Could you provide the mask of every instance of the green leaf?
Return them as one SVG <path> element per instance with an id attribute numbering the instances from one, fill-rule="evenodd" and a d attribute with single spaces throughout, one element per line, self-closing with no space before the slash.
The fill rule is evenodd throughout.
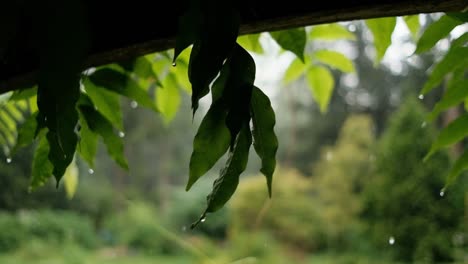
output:
<path id="1" fill-rule="evenodd" d="M 109 154 L 119 166 L 128 171 L 128 164 L 126 159 L 124 155 L 124 146 L 121 138 L 115 134 L 111 123 L 102 115 L 91 107 L 84 105 L 80 105 L 79 108 L 88 126 L 92 132 L 100 135 L 103 140 Z"/>
<path id="2" fill-rule="evenodd" d="M 189 65 L 189 79 L 192 85 L 192 104 L 193 114 L 198 108 L 198 101 L 207 94 L 209 93 L 209 85 L 218 74 L 225 60 L 235 46 L 240 24 L 240 16 L 238 12 L 234 7 L 226 5 L 225 1 L 216 1 L 206 7 L 207 10 L 202 10 L 205 20 L 204 29 L 200 33 L 194 44 L 190 58 Z"/>
<path id="3" fill-rule="evenodd" d="M 174 74 L 179 87 L 185 91 L 189 94 L 191 94 L 191 85 L 187 74 L 188 70 L 188 66 L 190 54 L 190 49 L 187 49 L 179 55 L 177 62 L 177 66 L 175 67 L 171 67 L 170 69 L 170 73 Z"/>
<path id="4" fill-rule="evenodd" d="M 15 146 L 12 151 L 12 155 L 14 155 L 19 149 L 27 146 L 32 144 L 35 138 L 37 127 L 37 113 L 34 113 L 34 114 L 27 118 L 24 122 L 20 127 L 18 131 L 18 134 Z"/>
<path id="5" fill-rule="evenodd" d="M 271 198 L 272 188 L 272 179 L 276 164 L 276 154 L 278 147 L 278 141 L 274 130 L 275 122 L 275 114 L 268 97 L 258 88 L 255 86 L 252 93 L 251 106 L 253 129 L 254 147 L 256 152 L 262 161 L 262 166 L 260 171 L 264 174 L 266 178 L 269 195 Z"/>
<path id="6" fill-rule="evenodd" d="M 80 123 L 81 127 L 80 132 L 80 139 L 78 143 L 78 151 L 81 156 L 88 164 L 90 168 L 94 168 L 94 161 L 97 151 L 98 135 L 91 131 L 86 122 L 83 115 L 80 114 Z"/>
<path id="7" fill-rule="evenodd" d="M 238 185 L 240 176 L 247 166 L 250 147 L 252 143 L 252 137 L 247 124 L 246 124 L 238 135 L 233 150 L 229 153 L 229 157 L 225 166 L 218 177 L 213 184 L 213 190 L 207 197 L 207 208 L 198 221 L 190 225 L 193 230 L 205 217 L 207 213 L 212 213 L 222 208 L 234 193 Z"/>
<path id="8" fill-rule="evenodd" d="M 259 40 L 260 36 L 260 34 L 247 34 L 249 35 L 244 35 L 237 38 L 237 43 L 243 47 L 245 49 L 256 53 L 261 54 L 264 52 L 261 44 Z"/>
<path id="9" fill-rule="evenodd" d="M 421 92 L 421 94 L 426 94 L 442 82 L 445 76 L 445 75 L 462 67 L 467 68 L 468 66 L 468 51 L 468 47 L 452 47 L 447 53 L 441 61 L 435 65 L 430 75 Z"/>
<path id="10" fill-rule="evenodd" d="M 457 20 L 461 23 L 463 23 L 468 22 L 468 12 L 466 11 L 464 12 L 449 12 L 445 14 L 448 15 L 448 16 Z"/>
<path id="11" fill-rule="evenodd" d="M 68 199 L 72 199 L 75 195 L 78 184 L 78 179 L 79 173 L 78 168 L 74 160 L 67 168 L 63 177 L 64 183 L 65 192 Z"/>
<path id="12" fill-rule="evenodd" d="M 460 141 L 468 135 L 468 115 L 464 114 L 449 124 L 443 129 L 441 131 L 436 139 L 432 144 L 431 148 L 429 152 L 423 160 L 426 161 L 437 151 L 442 148 L 446 147 Z"/>
<path id="13" fill-rule="evenodd" d="M 274 40 L 278 43 L 279 46 L 286 50 L 290 51 L 296 55 L 301 61 L 305 62 L 304 55 L 304 51 L 306 43 L 306 33 L 304 28 L 297 28 L 293 29 L 271 32 L 270 34 Z"/>
<path id="14" fill-rule="evenodd" d="M 100 88 L 104 88 L 110 91 L 120 94 L 136 101 L 138 104 L 153 110 L 157 111 L 156 107 L 153 101 L 148 93 L 134 80 L 125 74 L 108 68 L 104 68 L 98 70 L 89 76 L 89 80 L 94 84 Z"/>
<path id="15" fill-rule="evenodd" d="M 342 39 L 347 40 L 356 40 L 356 36 L 351 32 L 349 31 L 343 26 L 339 24 L 335 23 L 330 23 L 332 24 L 328 24 L 313 26 L 310 32 L 309 33 L 309 37 L 313 39 L 328 40 L 338 40 Z"/>
<path id="16" fill-rule="evenodd" d="M 439 40 L 445 37 L 458 25 L 462 23 L 458 20 L 449 16 L 445 15 L 440 18 L 440 19 L 429 25 L 422 35 L 418 41 L 415 53 L 421 53 L 427 51 L 433 47 Z"/>
<path id="17" fill-rule="evenodd" d="M 167 125 L 172 121 L 176 114 L 180 104 L 181 99 L 180 98 L 180 94 L 174 73 L 173 75 L 172 73 L 168 74 L 165 79 L 163 82 L 163 87 L 156 90 L 156 98 L 157 106 L 159 110 L 163 117 L 164 123 Z"/>
<path id="18" fill-rule="evenodd" d="M 462 102 L 467 98 L 468 94 L 468 80 L 462 79 L 451 83 L 447 90 L 440 101 L 438 101 L 431 112 L 428 117 L 429 120 L 434 120 L 441 112 Z"/>
<path id="19" fill-rule="evenodd" d="M 123 119 L 121 109 L 119 96 L 115 93 L 103 88 L 97 86 L 87 78 L 82 80 L 87 94 L 90 98 L 94 105 L 101 114 L 109 121 L 120 130 L 123 130 Z"/>
<path id="20" fill-rule="evenodd" d="M 413 39 L 417 39 L 419 30 L 420 29 L 419 16 L 420 15 L 412 15 L 408 16 L 404 16 L 403 18 L 413 38 Z"/>
<path id="21" fill-rule="evenodd" d="M 297 58 L 295 58 L 289 66 L 285 73 L 285 75 L 283 79 L 284 84 L 288 84 L 298 79 L 305 71 L 307 66 L 306 65 L 306 64 L 301 61 Z"/>
<path id="22" fill-rule="evenodd" d="M 46 137 L 42 136 L 35 151 L 32 164 L 32 172 L 30 185 L 28 190 L 32 191 L 38 187 L 43 185 L 52 175 L 54 168 L 48 157 L 50 150 L 49 144 Z"/>
<path id="23" fill-rule="evenodd" d="M 468 169 L 468 150 L 465 150 L 463 154 L 459 157 L 449 172 L 447 177 L 446 179 L 446 183 L 444 189 L 446 188 L 455 182 L 457 178 L 464 170 Z"/>
<path id="24" fill-rule="evenodd" d="M 374 43 L 376 50 L 376 63 L 380 62 L 384 56 L 388 47 L 390 46 L 391 42 L 391 37 L 393 32 L 396 25 L 396 17 L 389 17 L 385 18 L 381 18 L 371 19 L 365 20 L 367 26 L 373 34 Z"/>
<path id="25" fill-rule="evenodd" d="M 321 112 L 323 113 L 327 111 L 328 105 L 333 91 L 334 85 L 334 80 L 332 75 L 328 69 L 324 67 L 320 66 L 312 66 L 306 74 L 307 81 L 315 99 L 319 106 Z"/>
<path id="26" fill-rule="evenodd" d="M 238 136 L 233 150 L 230 154 L 225 166 L 221 172 L 220 176 L 214 183 L 212 193 L 207 198 L 208 203 L 207 212 L 215 212 L 224 206 L 224 205 L 230 198 L 235 191 L 238 185 L 240 175 L 245 169 L 248 162 L 249 150 L 252 143 L 252 136 L 247 124 L 241 130 Z"/>
<path id="27" fill-rule="evenodd" d="M 190 167 L 189 180 L 186 189 L 188 191 L 196 181 L 210 169 L 211 169 L 218 160 L 228 150 L 230 142 L 230 133 L 226 125 L 225 120 L 227 112 L 223 104 L 215 102 L 211 106 L 201 123 L 193 142 L 193 151 L 191 157 L 189 167 Z"/>
<path id="28" fill-rule="evenodd" d="M 352 61 L 343 54 L 339 52 L 328 50 L 319 50 L 313 53 L 314 57 L 314 58 L 321 62 L 339 70 L 346 73 L 355 72 L 355 69 L 353 64 Z"/>
<path id="29" fill-rule="evenodd" d="M 37 94 L 37 87 L 32 87 L 34 88 L 23 89 L 14 91 L 10 98 L 8 99 L 11 101 L 17 101 L 29 99 Z"/>

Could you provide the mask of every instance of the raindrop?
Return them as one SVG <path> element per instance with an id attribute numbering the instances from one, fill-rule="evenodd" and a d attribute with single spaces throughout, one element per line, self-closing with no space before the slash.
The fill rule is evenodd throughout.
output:
<path id="1" fill-rule="evenodd" d="M 89 168 L 88 171 L 89 174 L 94 174 L 94 170 L 91 168 Z"/>
<path id="2" fill-rule="evenodd" d="M 182 227 L 182 231 L 185 232 L 186 232 L 187 228 L 185 225 L 183 226 Z"/>
<path id="3" fill-rule="evenodd" d="M 172 64 L 173 68 L 174 67 L 176 66 L 176 62 L 174 61 Z"/>
<path id="4" fill-rule="evenodd" d="M 445 189 L 442 189 L 439 194 L 442 198 L 445 194 Z"/>
<path id="5" fill-rule="evenodd" d="M 421 94 L 417 97 L 421 100 L 425 99 L 424 98 L 424 95 L 422 94 Z"/>
<path id="6" fill-rule="evenodd" d="M 121 131 L 119 131 L 118 136 L 121 138 L 125 137 L 125 133 Z"/>
<path id="7" fill-rule="evenodd" d="M 12 162 L 12 159 L 11 158 L 7 158 L 6 161 L 8 164 Z"/>
<path id="8" fill-rule="evenodd" d="M 199 221 L 202 223 L 204 223 L 206 221 L 206 217 L 204 217 Z"/>
<path id="9" fill-rule="evenodd" d="M 132 109 L 133 108 L 134 109 L 138 107 L 138 103 L 135 101 L 131 101 L 130 105 Z"/>
<path id="10" fill-rule="evenodd" d="M 392 236 L 391 236 L 388 241 L 388 242 L 390 245 L 394 245 L 395 241 L 395 238 Z"/>
<path id="11" fill-rule="evenodd" d="M 329 151 L 329 152 L 326 153 L 326 159 L 327 161 L 331 161 L 333 158 L 333 153 Z"/>
<path id="12" fill-rule="evenodd" d="M 425 122 L 424 121 L 421 125 L 421 129 L 422 128 L 426 127 L 427 123 Z"/>
<path id="13" fill-rule="evenodd" d="M 352 32 L 355 32 L 356 30 L 356 26 L 352 24 L 351 23 L 348 27 L 348 30 Z"/>

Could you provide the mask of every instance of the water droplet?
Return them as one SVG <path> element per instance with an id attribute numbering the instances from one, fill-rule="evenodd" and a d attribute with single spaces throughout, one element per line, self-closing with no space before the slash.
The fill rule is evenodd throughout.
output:
<path id="1" fill-rule="evenodd" d="M 134 109 L 138 107 L 138 103 L 135 101 L 131 101 L 130 105 L 132 109 L 133 108 Z"/>
<path id="2" fill-rule="evenodd" d="M 186 232 L 187 228 L 185 225 L 183 226 L 182 227 L 182 231 L 185 232 Z"/>
<path id="3" fill-rule="evenodd" d="M 12 162 L 12 159 L 11 158 L 7 158 L 6 161 L 8 164 Z"/>
<path id="4" fill-rule="evenodd" d="M 424 98 L 424 95 L 422 94 L 421 94 L 417 97 L 421 100 L 425 99 Z"/>
<path id="5" fill-rule="evenodd" d="M 395 238 L 392 236 L 391 236 L 388 241 L 388 242 L 390 245 L 394 245 L 395 241 Z"/>
<path id="6" fill-rule="evenodd" d="M 172 63 L 173 68 L 174 67 L 177 65 L 175 61 Z"/>
<path id="7" fill-rule="evenodd" d="M 425 122 L 424 121 L 421 125 L 421 129 L 422 128 L 426 127 L 427 123 Z"/>
<path id="8" fill-rule="evenodd" d="M 326 153 L 326 159 L 327 161 L 331 161 L 333 158 L 333 153 L 329 151 L 329 152 Z"/>
<path id="9" fill-rule="evenodd" d="M 445 194 L 445 189 L 442 189 L 439 194 L 442 198 Z"/>
<path id="10" fill-rule="evenodd" d="M 201 219 L 200 222 L 203 223 L 206 221 L 206 217 L 205 217 Z"/>
<path id="11" fill-rule="evenodd" d="M 91 168 L 89 168 L 88 171 L 89 174 L 94 174 L 94 170 Z"/>
<path id="12" fill-rule="evenodd" d="M 121 138 L 125 137 L 125 133 L 123 131 L 119 131 L 118 136 Z"/>

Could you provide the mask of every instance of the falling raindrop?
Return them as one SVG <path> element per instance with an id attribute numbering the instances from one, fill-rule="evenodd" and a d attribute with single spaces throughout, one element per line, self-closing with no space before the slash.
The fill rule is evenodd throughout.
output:
<path id="1" fill-rule="evenodd" d="M 125 133 L 123 131 L 119 131 L 118 136 L 121 138 L 125 137 Z"/>
<path id="2" fill-rule="evenodd" d="M 186 232 L 187 228 L 185 225 L 183 226 L 182 227 L 182 231 L 185 232 Z"/>
<path id="3" fill-rule="evenodd" d="M 131 101 L 130 105 L 132 109 L 133 108 L 134 109 L 138 107 L 138 103 L 135 101 Z"/>
<path id="4" fill-rule="evenodd" d="M 329 152 L 326 153 L 326 159 L 327 161 L 331 161 L 333 158 L 333 153 L 329 151 Z"/>
<path id="5" fill-rule="evenodd" d="M 445 194 L 445 189 L 442 189 L 439 194 L 442 198 Z"/>
<path id="6" fill-rule="evenodd" d="M 7 158 L 6 161 L 8 164 L 12 162 L 12 159 L 11 158 Z"/>
<path id="7" fill-rule="evenodd" d="M 173 68 L 174 67 L 176 66 L 176 62 L 174 61 L 172 64 Z"/>
<path id="8" fill-rule="evenodd" d="M 204 217 L 199 221 L 203 223 L 206 221 L 206 217 Z"/>
<path id="9" fill-rule="evenodd" d="M 388 242 L 390 245 L 394 245 L 395 241 L 395 238 L 392 236 L 391 236 L 388 241 Z"/>
<path id="10" fill-rule="evenodd" d="M 89 168 L 88 171 L 89 174 L 94 174 L 94 170 L 91 168 Z"/>
<path id="11" fill-rule="evenodd" d="M 417 97 L 421 100 L 425 99 L 424 98 L 424 95 L 422 94 L 421 94 Z"/>
<path id="12" fill-rule="evenodd" d="M 424 121 L 421 125 L 421 129 L 422 128 L 426 127 L 427 123 L 425 122 Z"/>

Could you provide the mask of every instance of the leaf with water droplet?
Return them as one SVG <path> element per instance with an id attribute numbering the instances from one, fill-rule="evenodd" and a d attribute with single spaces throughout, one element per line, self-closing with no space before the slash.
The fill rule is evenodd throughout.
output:
<path id="1" fill-rule="evenodd" d="M 110 68 L 103 68 L 98 70 L 88 77 L 92 83 L 100 88 L 104 88 L 108 90 L 119 94 L 127 97 L 134 100 L 139 104 L 145 107 L 157 112 L 157 109 L 155 105 L 148 92 L 144 89 L 134 80 L 124 73 L 114 70 Z"/>
<path id="2" fill-rule="evenodd" d="M 89 167 L 94 168 L 94 162 L 97 151 L 98 135 L 92 131 L 91 131 L 86 122 L 83 115 L 80 112 L 80 125 L 79 140 L 77 149 L 82 158 L 88 163 Z"/>
<path id="3" fill-rule="evenodd" d="M 80 105 L 79 110 L 91 131 L 96 134 L 100 135 L 104 142 L 107 148 L 109 154 L 116 162 L 121 167 L 126 170 L 128 170 L 128 164 L 126 159 L 124 155 L 124 148 L 123 143 L 121 138 L 115 134 L 111 123 L 92 107 L 88 105 Z"/>
<path id="4" fill-rule="evenodd" d="M 268 97 L 258 88 L 255 86 L 252 93 L 251 106 L 253 129 L 252 133 L 254 141 L 254 148 L 259 157 L 261 158 L 262 162 L 261 172 L 265 175 L 269 194 L 271 198 L 272 180 L 273 175 L 276 165 L 276 154 L 278 147 L 278 141 L 274 130 L 275 122 L 275 114 Z"/>
<path id="5" fill-rule="evenodd" d="M 193 151 L 191 157 L 189 166 L 190 168 L 190 174 L 186 189 L 188 191 L 196 181 L 210 169 L 211 169 L 218 160 L 228 150 L 230 141 L 230 133 L 225 123 L 227 112 L 225 105 L 219 102 L 215 102 L 211 106 L 201 123 L 193 142 Z"/>

